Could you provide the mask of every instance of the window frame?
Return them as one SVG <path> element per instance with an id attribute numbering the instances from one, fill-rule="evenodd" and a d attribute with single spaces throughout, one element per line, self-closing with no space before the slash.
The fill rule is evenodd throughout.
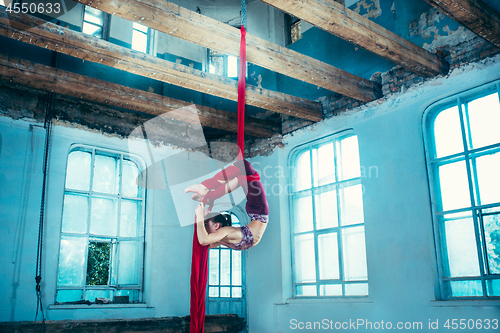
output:
<path id="1" fill-rule="evenodd" d="M 312 191 L 312 198 L 316 194 L 325 193 L 322 189 L 314 191 L 315 188 L 333 188 L 338 189 L 358 185 L 362 185 L 362 176 L 341 181 L 337 181 L 337 169 L 336 171 L 336 182 L 314 186 L 313 178 L 312 151 L 317 148 L 329 142 L 333 143 L 335 149 L 335 145 L 339 140 L 353 136 L 357 136 L 352 129 L 346 129 L 300 145 L 296 147 L 290 152 L 288 160 L 289 178 L 288 184 L 292 186 L 292 191 L 289 195 L 289 214 L 291 222 L 290 233 L 290 238 L 292 279 L 291 283 L 292 291 L 292 298 L 297 299 L 337 299 L 341 300 L 350 299 L 365 299 L 369 297 L 368 261 L 366 249 L 365 225 L 364 212 L 363 213 L 363 222 L 345 226 L 341 226 L 339 218 L 337 227 L 331 227 L 320 230 L 316 229 L 314 199 L 312 204 L 313 218 L 313 230 L 310 232 L 305 232 L 302 234 L 311 233 L 314 235 L 315 267 L 316 282 L 312 284 L 296 282 L 295 255 L 295 247 L 294 238 L 297 233 L 294 232 L 294 198 L 297 193 L 305 191 Z M 336 230 L 338 243 L 337 241 L 339 264 L 339 279 L 336 279 L 338 283 L 342 285 L 342 295 L 320 295 L 320 285 L 332 280 L 321 280 L 319 273 L 319 263 L 317 235 L 326 234 L 331 233 L 332 229 Z M 363 226 L 363 233 L 365 244 L 365 252 L 367 275 L 365 280 L 346 280 L 343 271 L 343 267 L 342 230 L 349 228 L 354 228 Z M 305 151 L 310 151 L 311 175 L 311 188 L 295 192 L 294 172 L 299 155 Z M 367 283 L 368 291 L 366 295 L 345 295 L 345 285 L 358 282 Z M 316 296 L 307 296 L 297 295 L 295 287 L 299 285 L 312 285 L 316 286 Z M 337 168 L 337 157 L 334 149 L 335 168 Z M 337 204 L 340 199 L 337 196 Z M 359 153 L 359 142 L 358 144 L 358 155 Z"/>
<path id="2" fill-rule="evenodd" d="M 232 249 L 224 245 L 219 245 L 218 247 L 209 249 L 208 270 L 209 277 L 207 283 L 207 298 L 212 302 L 218 302 L 237 301 L 239 302 L 244 301 L 246 292 L 245 283 L 246 283 L 245 264 L 245 259 L 246 251 L 241 251 Z M 221 285 L 220 281 L 221 279 L 221 255 L 220 257 L 221 250 L 225 250 L 228 249 L 230 254 L 230 285 Z M 210 252 L 216 251 L 219 253 L 218 258 L 219 267 L 218 272 L 218 277 L 219 283 L 216 285 L 210 285 Z M 233 268 L 232 264 L 233 258 L 232 254 L 235 252 L 240 253 L 241 282 L 241 286 L 233 285 L 232 279 L 233 273 Z M 236 216 L 239 221 L 239 226 L 247 225 L 249 221 L 247 215 L 242 212 L 236 207 L 225 212 L 225 213 Z M 220 289 L 223 287 L 230 287 L 230 296 L 226 297 L 220 296 Z M 232 289 L 236 287 L 241 287 L 241 296 L 233 298 Z M 210 287 L 217 287 L 219 290 L 219 296 L 210 296 Z"/>
<path id="3" fill-rule="evenodd" d="M 101 39 L 106 41 L 110 40 L 109 39 L 110 14 L 107 13 L 102 11 L 101 12 L 103 15 L 103 22 L 102 26 L 100 26 L 102 28 L 102 32 L 101 37 L 98 37 L 85 33 L 86 35 Z M 99 10 L 98 9 L 85 5 L 83 6 L 82 21 L 82 25 L 81 32 L 84 33 L 83 30 L 85 23 L 87 23 L 94 26 L 98 26 L 98 25 L 92 22 L 88 21 L 85 20 L 85 16 L 86 10 L 87 8 L 91 8 L 95 10 Z"/>
<path id="4" fill-rule="evenodd" d="M 151 54 L 151 50 L 153 43 L 153 29 L 148 26 L 145 25 L 140 22 L 134 22 L 136 21 L 132 22 L 131 38 L 130 49 L 139 52 L 146 54 Z M 146 50 L 144 51 L 138 50 L 133 48 L 133 39 L 134 31 L 136 31 L 142 34 L 146 35 Z M 147 32 L 142 31 L 133 26 L 135 25 L 133 24 L 138 24 L 146 28 Z"/>
<path id="5" fill-rule="evenodd" d="M 55 279 L 54 304 L 62 305 L 75 304 L 76 301 L 62 302 L 57 302 L 57 295 L 59 290 L 76 290 L 78 289 L 82 291 L 82 301 L 86 301 L 86 291 L 90 289 L 95 290 L 109 290 L 113 296 L 121 296 L 116 294 L 119 290 L 138 290 L 138 301 L 131 300 L 126 304 L 145 304 L 144 294 L 145 288 L 144 284 L 145 278 L 145 273 L 144 269 L 146 262 L 146 211 L 147 193 L 146 189 L 138 185 L 138 190 L 142 192 L 135 198 L 122 196 L 121 191 L 121 185 L 123 165 L 123 160 L 129 160 L 137 165 L 138 174 L 142 176 L 141 183 L 145 184 L 147 177 L 147 172 L 146 165 L 143 159 L 137 155 L 127 152 L 118 150 L 83 144 L 74 144 L 70 146 L 66 156 L 66 160 L 62 193 L 63 198 L 58 243 L 58 251 Z M 139 227 L 140 234 L 136 237 L 122 237 L 117 234 L 113 236 L 93 235 L 90 234 L 90 222 L 91 206 L 89 200 L 87 223 L 85 234 L 86 239 L 83 268 L 84 279 L 83 286 L 59 286 L 59 267 L 61 256 L 61 241 L 63 237 L 79 237 L 83 238 L 84 233 L 73 233 L 63 232 L 64 204 L 64 198 L 67 193 L 87 194 L 91 198 L 97 193 L 97 196 L 103 198 L 112 198 L 129 200 L 133 200 L 141 203 L 141 219 Z M 118 250 L 117 246 L 121 241 L 139 240 L 138 249 L 138 280 L 137 284 L 129 285 L 116 283 L 111 285 L 111 273 L 113 265 L 118 265 Z M 96 155 L 105 156 L 115 156 L 121 161 L 119 172 L 119 192 L 115 195 L 92 191 L 92 185 L 93 173 Z M 93 286 L 87 284 L 87 274 L 89 246 L 90 242 L 94 242 L 111 243 L 109 271 L 108 274 L 108 285 L 104 286 Z M 88 191 L 73 189 L 67 189 L 66 184 L 67 170 L 70 154 L 76 151 L 82 151 L 91 153 L 90 172 L 90 186 Z M 117 216 L 119 216 L 119 203 L 117 203 Z M 118 267 L 116 267 L 116 275 L 115 280 L 118 276 Z M 99 304 L 103 306 L 116 304 L 112 302 L 111 304 Z M 119 221 L 117 218 L 117 231 L 119 228 Z M 95 154 L 97 150 L 100 154 Z"/>
<path id="6" fill-rule="evenodd" d="M 439 289 L 436 296 L 440 301 L 475 300 L 499 300 L 500 296 L 487 296 L 487 280 L 500 280 L 500 274 L 486 274 L 490 267 L 485 267 L 484 259 L 487 259 L 486 242 L 477 240 L 485 237 L 482 217 L 496 214 L 500 212 L 500 202 L 487 204 L 478 204 L 479 192 L 477 169 L 473 165 L 478 157 L 496 153 L 500 153 L 500 142 L 495 144 L 477 148 L 469 148 L 471 137 L 470 127 L 464 121 L 468 117 L 466 104 L 497 92 L 500 105 L 500 81 L 496 80 L 478 87 L 466 90 L 444 98 L 427 106 L 424 112 L 422 122 L 426 164 L 427 169 L 432 217 L 432 225 L 438 285 Z M 473 225 L 479 266 L 479 276 L 446 277 L 445 269 L 449 264 L 446 252 L 445 228 L 441 226 L 445 220 L 443 216 L 470 212 Z M 448 210 L 444 210 L 440 206 L 442 202 L 442 196 L 439 175 L 439 166 L 450 164 L 463 160 L 466 167 L 470 206 Z M 457 107 L 460 124 L 460 129 L 462 141 L 462 152 L 436 157 L 436 142 L 434 134 L 434 126 L 437 115 L 453 107 Z M 452 296 L 451 286 L 447 285 L 448 281 L 480 281 L 483 294 L 482 296 Z M 484 213 L 480 211 L 492 208 L 498 208 L 496 213 Z"/>

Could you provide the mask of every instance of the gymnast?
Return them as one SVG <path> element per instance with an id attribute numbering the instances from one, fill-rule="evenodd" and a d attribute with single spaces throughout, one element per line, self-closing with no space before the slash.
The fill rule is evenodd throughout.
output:
<path id="1" fill-rule="evenodd" d="M 218 173 L 212 178 L 204 181 L 200 184 L 191 185 L 185 189 L 185 193 L 193 192 L 192 199 L 198 201 L 203 201 L 197 207 L 195 211 L 198 239 L 201 245 L 213 248 L 222 244 L 230 248 L 237 250 L 245 250 L 254 246 L 259 243 L 267 227 L 269 210 L 263 186 L 260 181 L 260 177 L 249 162 L 245 160 L 241 160 Z M 215 200 L 237 189 L 241 185 L 247 196 L 246 210 L 252 222 L 247 225 L 239 228 L 231 226 L 231 218 L 229 214 L 208 213 L 212 209 Z M 211 208 L 207 209 L 203 203 L 204 199 Z"/>

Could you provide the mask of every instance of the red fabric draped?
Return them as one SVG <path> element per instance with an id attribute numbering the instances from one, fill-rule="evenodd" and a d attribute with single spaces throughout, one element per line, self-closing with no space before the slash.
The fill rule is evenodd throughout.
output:
<path id="1" fill-rule="evenodd" d="M 208 254 L 209 246 L 203 246 L 198 242 L 196 220 L 195 218 L 192 256 L 191 279 L 190 333 L 203 333 L 205 320 L 205 298 L 208 273 Z M 240 55 L 239 68 L 238 91 L 238 130 L 237 134 L 238 156 L 238 160 L 242 160 L 244 152 L 244 128 L 245 106 L 246 65 L 246 43 L 245 39 L 246 33 L 244 26 L 241 26 L 241 33 Z M 206 197 L 204 203 L 206 204 Z"/>
<path id="2" fill-rule="evenodd" d="M 195 219 L 193 241 L 191 277 L 191 301 L 190 312 L 191 316 L 190 321 L 190 332 L 199 333 L 204 333 L 205 313 L 205 300 L 206 288 L 208 273 L 207 265 L 208 261 L 208 254 L 209 246 L 203 246 L 198 242 L 197 232 L 196 217 Z"/>

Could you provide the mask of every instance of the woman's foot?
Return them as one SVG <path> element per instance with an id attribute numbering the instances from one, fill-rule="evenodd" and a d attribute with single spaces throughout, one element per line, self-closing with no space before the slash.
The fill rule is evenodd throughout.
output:
<path id="1" fill-rule="evenodd" d="M 208 188 L 201 184 L 196 184 L 189 186 L 185 189 L 185 193 L 192 192 L 194 192 L 194 194 L 190 197 L 194 200 L 199 201 L 203 201 L 203 200 L 207 193 L 208 195 L 209 190 Z"/>

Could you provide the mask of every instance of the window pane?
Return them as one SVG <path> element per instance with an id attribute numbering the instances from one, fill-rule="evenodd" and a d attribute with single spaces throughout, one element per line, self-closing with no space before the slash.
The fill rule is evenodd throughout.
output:
<path id="1" fill-rule="evenodd" d="M 468 109 L 470 129 L 471 131 L 472 145 L 474 149 L 498 143 L 500 142 L 500 132 L 497 125 L 500 124 L 500 107 L 498 94 L 496 93 L 475 100 L 469 103 L 468 104 Z"/>
<path id="2" fill-rule="evenodd" d="M 309 231 L 313 230 L 313 222 L 312 201 L 312 197 L 306 196 L 307 197 L 298 198 L 295 202 L 294 206 L 295 210 L 294 218 L 295 232 L 302 232 Z"/>
<path id="3" fill-rule="evenodd" d="M 94 235 L 107 236 L 116 236 L 117 232 L 117 222 L 116 203 L 116 199 L 109 199 L 93 197 L 91 205 L 91 216 L 90 233 Z"/>
<path id="4" fill-rule="evenodd" d="M 299 296 L 317 296 L 316 286 L 296 286 L 296 295 Z"/>
<path id="5" fill-rule="evenodd" d="M 313 234 L 306 234 L 306 235 L 295 236 L 295 252 L 294 257 L 296 282 L 316 282 L 316 267 L 315 260 L 314 241 Z"/>
<path id="6" fill-rule="evenodd" d="M 87 237 L 68 237 L 62 236 L 60 246 L 59 266 L 58 277 L 58 286 L 83 286 L 85 281 L 84 269 L 85 253 L 87 242 Z"/>
<path id="7" fill-rule="evenodd" d="M 230 256 L 231 254 L 229 249 L 221 249 L 220 252 L 221 257 L 221 261 L 220 284 L 223 285 L 230 285 Z"/>
<path id="8" fill-rule="evenodd" d="M 323 234 L 318 236 L 318 248 L 319 256 L 318 261 L 320 272 L 320 279 L 337 279 L 340 277 L 339 272 L 338 248 L 337 233 L 332 233 L 330 234 Z"/>
<path id="9" fill-rule="evenodd" d="M 148 31 L 148 27 L 139 23 L 135 22 L 133 22 L 133 29 L 139 30 L 140 31 L 144 33 L 147 33 Z"/>
<path id="10" fill-rule="evenodd" d="M 118 282 L 120 285 L 129 284 L 138 284 L 139 280 L 138 271 L 139 273 L 139 242 L 135 241 L 123 241 L 119 243 L 119 254 L 118 278 Z"/>
<path id="11" fill-rule="evenodd" d="M 487 282 L 486 280 L 487 292 L 488 296 L 500 296 L 500 280 L 488 280 Z"/>
<path id="12" fill-rule="evenodd" d="M 120 237 L 136 237 L 140 236 L 140 229 L 139 231 L 141 216 L 142 214 L 140 202 L 133 201 L 129 200 L 121 200 L 120 227 Z"/>
<path id="13" fill-rule="evenodd" d="M 364 227 L 360 226 L 360 227 L 347 228 L 342 230 L 344 276 L 346 281 L 353 280 L 367 280 L 366 250 L 365 245 Z"/>
<path id="14" fill-rule="evenodd" d="M 336 191 L 330 191 L 315 196 L 316 220 L 316 226 L 317 230 L 322 229 L 335 227 L 339 226 L 338 225 L 337 198 Z"/>
<path id="15" fill-rule="evenodd" d="M 112 291 L 110 290 L 100 290 L 88 289 L 86 290 L 85 299 L 94 303 L 96 298 L 105 298 L 111 300 L 112 300 Z"/>
<path id="16" fill-rule="evenodd" d="M 445 229 L 446 249 L 449 265 L 449 277 L 479 276 L 479 268 L 476 241 L 472 218 L 465 218 L 463 219 L 453 220 L 445 222 Z"/>
<path id="17" fill-rule="evenodd" d="M 296 162 L 295 172 L 294 179 L 295 183 L 294 190 L 299 191 L 305 189 L 311 188 L 311 169 L 310 152 L 306 151 L 299 156 Z"/>
<path id="18" fill-rule="evenodd" d="M 68 159 L 67 169 L 66 176 L 66 188 L 85 191 L 89 191 L 90 179 L 91 157 L 91 153 L 82 151 L 74 151 L 69 154 Z"/>
<path id="19" fill-rule="evenodd" d="M 241 268 L 241 251 L 231 251 L 232 253 L 232 285 L 240 286 L 242 285 Z"/>
<path id="20" fill-rule="evenodd" d="M 484 216 L 483 220 L 484 226 L 485 237 L 487 250 L 487 258 L 490 274 L 500 274 L 500 228 L 499 215 L 494 215 Z"/>
<path id="21" fill-rule="evenodd" d="M 366 283 L 362 283 L 360 284 L 346 284 L 345 287 L 345 295 L 348 296 L 364 296 L 368 295 L 368 284 Z"/>
<path id="22" fill-rule="evenodd" d="M 337 142 L 337 164 L 339 169 L 338 174 L 339 180 L 345 180 L 359 177 L 361 176 L 358 143 L 357 136 L 351 136 L 341 140 Z"/>
<path id="23" fill-rule="evenodd" d="M 124 289 L 126 290 L 117 290 L 116 295 L 119 296 L 129 296 L 129 302 L 138 302 L 139 300 L 139 291 L 137 290 L 128 290 Z"/>
<path id="24" fill-rule="evenodd" d="M 339 190 L 341 210 L 341 225 L 345 226 L 348 225 L 363 223 L 364 219 L 363 210 L 363 205 L 362 184 L 348 187 Z"/>
<path id="25" fill-rule="evenodd" d="M 238 58 L 234 56 L 228 55 L 227 59 L 228 61 L 228 77 L 238 77 Z"/>
<path id="26" fill-rule="evenodd" d="M 132 37 L 132 49 L 135 50 L 145 53 L 146 53 L 147 49 L 147 34 L 144 33 L 136 30 L 133 30 Z"/>
<path id="27" fill-rule="evenodd" d="M 499 203 L 500 201 L 500 152 L 492 155 L 487 155 L 477 158 L 476 162 L 478 182 L 481 204 L 486 205 L 484 204 Z"/>
<path id="28" fill-rule="evenodd" d="M 221 287 L 220 290 L 220 297 L 230 297 L 230 287 Z"/>
<path id="29" fill-rule="evenodd" d="M 84 20 L 90 22 L 94 23 L 98 25 L 103 25 L 103 19 L 104 13 L 101 11 L 97 9 L 90 7 L 86 6 L 85 9 Z"/>
<path id="30" fill-rule="evenodd" d="M 450 281 L 451 292 L 453 297 L 457 297 L 478 296 L 483 296 L 482 286 L 480 281 L 473 280 L 475 281 Z"/>
<path id="31" fill-rule="evenodd" d="M 209 285 L 219 285 L 219 250 L 217 249 L 213 249 L 209 250 Z"/>
<path id="32" fill-rule="evenodd" d="M 224 76 L 224 56 L 216 51 L 210 50 L 209 53 L 210 60 L 209 69 L 209 73 L 218 75 L 223 76 Z"/>
<path id="33" fill-rule="evenodd" d="M 209 287 L 209 297 L 219 297 L 219 287 Z"/>
<path id="34" fill-rule="evenodd" d="M 470 196 L 466 166 L 464 161 L 461 161 L 444 165 L 439 167 L 438 171 L 441 190 L 442 210 L 444 211 L 462 208 L 466 207 L 470 207 L 471 203 Z"/>
<path id="35" fill-rule="evenodd" d="M 80 289 L 76 290 L 58 290 L 56 294 L 56 302 L 62 303 L 65 302 L 73 302 L 82 300 L 83 291 Z"/>
<path id="36" fill-rule="evenodd" d="M 66 194 L 64 197 L 63 218 L 62 221 L 62 232 L 71 233 L 87 233 L 88 206 L 88 195 Z"/>
<path id="37" fill-rule="evenodd" d="M 232 297 L 235 298 L 241 298 L 242 296 L 242 288 L 240 287 L 236 287 L 232 288 Z"/>
<path id="38" fill-rule="evenodd" d="M 314 186 L 318 186 L 335 182 L 335 167 L 334 152 L 333 143 L 329 143 L 322 146 L 317 149 L 313 149 L 313 156 L 314 176 L 313 174 L 314 182 Z"/>
<path id="39" fill-rule="evenodd" d="M 338 284 L 333 284 L 335 285 L 320 285 L 320 295 L 323 296 L 342 296 L 342 285 Z"/>
<path id="40" fill-rule="evenodd" d="M 440 112 L 435 119 L 434 126 L 434 139 L 435 143 L 436 157 L 440 157 L 447 156 L 462 152 L 464 151 L 460 121 L 459 116 L 458 107 L 455 106 Z"/>
<path id="41" fill-rule="evenodd" d="M 86 285 L 100 285 L 104 286 L 108 284 L 111 253 L 111 243 L 97 242 L 92 242 L 92 240 L 89 244 L 87 264 L 87 272 Z"/>
<path id="42" fill-rule="evenodd" d="M 118 194 L 119 159 L 115 157 L 96 155 L 95 158 L 94 172 L 93 185 L 93 191 L 111 194 Z"/>
<path id="43" fill-rule="evenodd" d="M 137 166 L 134 162 L 127 160 L 123 160 L 122 181 L 122 196 L 129 197 L 138 197 L 140 193 L 138 189 L 138 184 L 140 184 L 139 179 L 138 181 L 139 171 Z"/>
<path id="44" fill-rule="evenodd" d="M 102 27 L 89 23 L 85 22 L 83 24 L 82 32 L 91 36 L 102 39 L 103 31 Z"/>

